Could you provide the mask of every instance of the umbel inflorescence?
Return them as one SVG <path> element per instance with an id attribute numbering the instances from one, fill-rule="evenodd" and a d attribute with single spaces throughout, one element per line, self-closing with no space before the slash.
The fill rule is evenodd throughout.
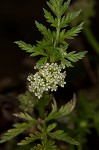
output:
<path id="1" fill-rule="evenodd" d="M 28 76 L 27 80 L 30 82 L 29 87 L 29 91 L 34 93 L 38 98 L 39 100 L 42 96 L 44 91 L 56 91 L 58 86 L 58 85 L 62 87 L 64 87 L 65 83 L 66 85 L 65 79 L 66 75 L 66 71 L 62 71 L 64 67 L 62 64 L 58 65 L 57 63 L 47 63 L 45 64 L 40 66 L 39 71 L 34 74 L 34 75 L 32 74 Z M 35 69 L 37 69 L 36 66 Z"/>

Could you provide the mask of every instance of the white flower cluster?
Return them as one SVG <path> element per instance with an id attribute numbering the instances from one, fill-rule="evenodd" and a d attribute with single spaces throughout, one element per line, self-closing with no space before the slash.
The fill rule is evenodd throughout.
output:
<path id="1" fill-rule="evenodd" d="M 38 72 L 35 73 L 37 74 L 32 75 L 34 74 L 29 75 L 27 79 L 30 83 L 29 87 L 29 91 L 33 92 L 38 98 L 39 100 L 42 96 L 44 91 L 49 91 L 47 90 L 56 91 L 58 86 L 58 85 L 62 87 L 64 87 L 65 83 L 66 84 L 65 80 L 66 74 L 65 70 L 63 73 L 62 70 L 64 66 L 63 65 L 59 65 L 56 63 L 46 63 L 46 64 L 41 66 Z M 36 67 L 35 68 L 36 70 Z"/>

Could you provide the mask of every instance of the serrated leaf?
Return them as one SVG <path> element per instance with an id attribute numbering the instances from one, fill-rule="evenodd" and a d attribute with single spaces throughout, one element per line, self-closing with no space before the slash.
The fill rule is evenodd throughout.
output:
<path id="1" fill-rule="evenodd" d="M 50 0 L 50 2 L 47 2 L 47 4 L 54 14 L 58 17 L 60 17 L 64 14 L 70 3 L 70 0 L 66 1 L 68 2 L 63 3 L 63 0 L 57 0 L 59 1 L 56 0 L 52 1 Z"/>
<path id="2" fill-rule="evenodd" d="M 76 27 L 74 27 L 66 32 L 65 37 L 67 39 L 73 39 L 74 36 L 77 36 L 78 33 L 82 31 L 80 30 L 83 29 L 83 24 L 85 23 L 82 23 Z"/>
<path id="3" fill-rule="evenodd" d="M 23 140 L 17 144 L 20 145 L 25 145 L 30 144 L 30 143 L 35 141 L 36 140 L 40 138 L 39 136 L 33 134 L 29 134 L 29 137 L 25 137 L 25 140 Z"/>
<path id="4" fill-rule="evenodd" d="M 41 58 L 40 58 L 36 64 L 37 69 L 38 68 L 42 65 L 46 63 L 48 59 L 47 57 L 43 57 Z"/>
<path id="5" fill-rule="evenodd" d="M 14 128 L 12 129 L 10 129 L 5 133 L 0 141 L 0 143 L 2 143 L 8 141 L 17 136 L 28 128 L 34 125 L 36 122 L 32 121 L 31 122 L 25 123 L 18 123 L 13 125 Z"/>
<path id="6" fill-rule="evenodd" d="M 67 44 L 65 38 L 66 40 L 65 33 L 66 35 L 65 29 L 61 31 L 59 37 L 59 42 L 65 45 Z"/>
<path id="7" fill-rule="evenodd" d="M 80 11 L 68 13 L 67 16 L 63 16 L 61 19 L 60 26 L 62 28 L 67 27 L 69 22 L 70 22 L 74 19 L 80 14 L 81 10 L 78 10 Z"/>
<path id="8" fill-rule="evenodd" d="M 82 59 L 87 52 L 88 51 L 84 51 L 76 53 L 75 52 L 77 51 L 74 51 L 70 52 L 64 57 L 73 62 L 77 62 L 78 60 Z"/>
<path id="9" fill-rule="evenodd" d="M 66 11 L 69 5 L 71 0 L 69 0 L 65 2 L 64 3 L 60 8 L 60 16 L 62 16 Z"/>
<path id="10" fill-rule="evenodd" d="M 43 34 L 45 39 L 48 38 L 48 39 L 52 38 L 52 35 L 50 29 L 47 29 L 43 24 L 39 23 L 36 21 L 35 22 L 35 23 L 39 31 Z"/>
<path id="11" fill-rule="evenodd" d="M 20 50 L 24 50 L 29 53 L 33 53 L 35 50 L 35 46 L 33 46 L 30 44 L 26 44 L 25 42 L 21 41 L 15 41 L 17 42 L 13 42 L 15 43 L 22 49 Z"/>
<path id="12" fill-rule="evenodd" d="M 60 118 L 69 114 L 73 109 L 75 105 L 76 101 L 75 95 L 74 95 L 72 100 L 66 104 L 67 105 L 61 106 L 62 107 L 58 110 L 57 111 L 55 106 L 55 110 L 52 110 L 50 114 L 46 117 L 45 121 L 48 121 L 54 119 Z M 54 108 L 54 107 L 53 106 L 53 108 Z"/>
<path id="13" fill-rule="evenodd" d="M 49 133 L 49 136 L 54 139 L 61 140 L 74 145 L 79 145 L 79 143 L 74 139 L 67 135 L 69 134 L 65 133 L 64 132 L 63 130 L 59 130 L 52 133 Z"/>
<path id="14" fill-rule="evenodd" d="M 49 140 L 45 143 L 41 143 L 43 144 L 43 150 L 59 150 L 56 145 L 54 141 Z"/>
<path id="15" fill-rule="evenodd" d="M 31 57 L 40 56 L 38 55 L 46 56 L 46 54 L 41 47 L 41 50 L 40 47 L 36 47 L 35 52 L 30 55 Z"/>
<path id="16" fill-rule="evenodd" d="M 47 22 L 51 23 L 51 26 L 56 27 L 57 27 L 57 20 L 55 20 L 53 16 L 52 16 L 50 12 L 49 13 L 46 9 L 42 9 L 44 10 L 44 14 L 46 15 L 44 15 L 47 20 Z"/>
<path id="17" fill-rule="evenodd" d="M 58 124 L 55 123 L 53 123 L 48 126 L 46 131 L 49 132 L 53 130 L 56 126 Z"/>
<path id="18" fill-rule="evenodd" d="M 62 63 L 67 67 L 73 67 L 72 63 L 69 61 L 65 59 L 61 61 L 63 62 Z"/>
<path id="19" fill-rule="evenodd" d="M 51 1 L 49 2 L 47 2 L 47 4 L 54 14 L 57 16 L 57 7 L 56 0 L 54 1 L 49 0 Z"/>
<path id="20" fill-rule="evenodd" d="M 33 53 L 29 56 L 34 56 L 32 57 L 40 55 L 44 56 L 48 56 L 47 55 L 45 48 L 49 46 L 51 43 L 51 39 L 46 42 L 44 39 L 41 41 L 37 41 L 38 43 L 37 42 L 36 47 L 34 53 Z"/>
<path id="21" fill-rule="evenodd" d="M 71 12 L 67 14 L 65 22 L 66 21 L 68 23 L 77 17 L 81 12 L 81 10 L 80 10 L 76 12 Z"/>
<path id="22" fill-rule="evenodd" d="M 49 139 L 46 143 L 38 144 L 36 145 L 38 146 L 34 146 L 31 150 L 59 150 L 55 144 L 55 142 L 50 140 Z"/>
<path id="23" fill-rule="evenodd" d="M 26 113 L 21 112 L 20 113 L 14 114 L 13 115 L 22 119 L 29 121 L 34 121 L 36 124 L 37 120 L 33 118 L 28 114 L 25 112 Z"/>

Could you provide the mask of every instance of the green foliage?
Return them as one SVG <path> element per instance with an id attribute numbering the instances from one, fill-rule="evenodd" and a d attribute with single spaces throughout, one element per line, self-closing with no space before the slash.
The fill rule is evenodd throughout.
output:
<path id="1" fill-rule="evenodd" d="M 21 49 L 21 50 L 25 50 L 26 52 L 31 53 L 33 52 L 33 46 L 29 44 L 24 43 L 26 42 L 21 41 L 17 41 L 13 43 L 15 43 L 18 44 Z"/>
<path id="2" fill-rule="evenodd" d="M 74 27 L 71 29 L 66 31 L 66 29 L 65 29 L 72 20 L 74 19 L 80 14 L 81 10 L 76 12 L 67 13 L 67 17 L 65 14 L 70 2 L 70 0 L 67 0 L 69 1 L 63 3 L 63 0 L 50 0 L 47 4 L 51 10 L 53 12 L 50 12 L 45 9 L 43 9 L 44 11 L 44 16 L 47 21 L 53 28 L 52 32 L 49 28 L 47 28 L 42 24 L 35 21 L 35 23 L 38 29 L 42 34 L 43 35 L 43 39 L 42 40 L 37 42 L 36 46 L 34 45 L 26 44 L 25 42 L 19 41 L 18 41 L 14 43 L 18 44 L 21 49 L 26 51 L 27 52 L 31 53 L 31 55 L 32 57 L 40 55 L 41 57 L 41 58 L 37 63 L 38 66 L 43 64 L 49 61 L 50 62 L 60 62 L 63 60 L 66 62 L 64 64 L 69 67 L 71 67 L 72 66 L 71 61 L 72 58 L 67 61 L 67 60 L 65 61 L 65 56 L 68 55 L 67 51 L 66 51 L 68 47 L 67 45 L 68 45 L 66 41 L 68 39 L 72 39 L 76 36 L 77 36 L 83 27 L 83 23 L 82 23 L 76 27 Z M 74 55 L 76 61 L 78 61 L 80 56 L 79 57 L 80 53 L 77 53 L 77 55 Z M 82 52 L 82 57 L 84 56 L 85 52 Z M 62 54 L 62 50 L 65 54 L 65 55 Z M 65 45 L 67 46 L 64 46 Z"/>
<path id="3" fill-rule="evenodd" d="M 69 137 L 67 133 L 63 133 L 65 132 L 62 130 L 58 130 L 52 133 L 49 133 L 49 136 L 54 139 L 59 140 L 61 140 L 69 143 L 75 145 L 79 145 L 79 143 L 70 137 Z"/>
<path id="4" fill-rule="evenodd" d="M 99 114 L 99 109 L 98 111 L 99 106 L 99 102 L 94 99 L 90 98 L 90 100 L 87 95 L 82 91 L 81 91 L 78 93 L 76 106 L 75 108 L 72 112 L 68 117 L 68 118 L 65 117 L 61 119 L 58 119 L 59 122 L 63 123 L 63 122 L 67 124 L 67 127 L 64 123 L 63 127 L 63 129 L 64 127 L 67 132 L 68 130 L 68 133 L 74 135 L 72 136 L 76 137 L 77 141 L 79 141 L 80 145 L 79 144 L 78 150 L 80 149 L 83 150 L 81 149 L 86 149 L 87 145 L 87 138 L 88 134 L 91 135 L 92 131 L 91 129 L 95 129 L 99 135 L 99 116 L 98 118 Z M 73 150 L 77 149 L 72 145 L 68 146 L 68 148 L 69 150 L 73 149 Z"/>
<path id="5" fill-rule="evenodd" d="M 26 91 L 25 94 L 20 94 L 18 97 L 18 98 L 20 102 L 20 107 L 23 111 L 27 112 L 32 113 L 33 109 L 37 102 L 37 98 L 33 95 L 34 94 L 28 91 Z"/>
<path id="6" fill-rule="evenodd" d="M 20 145 L 25 145 L 30 144 L 30 143 L 35 141 L 36 140 L 40 139 L 40 134 L 38 132 L 34 134 L 29 134 L 29 137 L 25 137 L 25 140 L 23 140 L 19 143 L 17 144 Z"/>
<path id="7" fill-rule="evenodd" d="M 83 58 L 83 54 L 86 54 L 86 52 L 81 52 L 77 53 L 74 51 L 70 52 L 66 55 L 66 58 L 72 62 L 74 62 L 78 61 L 78 60 Z"/>
<path id="8" fill-rule="evenodd" d="M 84 54 L 86 54 L 86 51 L 75 53 L 75 51 L 71 51 L 73 52 L 70 52 L 65 55 L 65 59 L 62 59 L 62 63 L 68 67 L 73 67 L 73 66 L 71 62 L 76 62 L 80 59 L 82 59 Z"/>
<path id="9" fill-rule="evenodd" d="M 13 115 L 15 116 L 28 121 L 32 121 L 34 119 L 32 117 L 25 112 L 26 113 L 21 112 Z"/>
<path id="10" fill-rule="evenodd" d="M 73 109 L 75 105 L 76 100 L 74 96 L 74 99 L 67 103 L 67 104 L 63 106 L 58 110 L 57 111 L 57 107 L 55 101 L 52 105 L 52 109 L 51 113 L 48 113 L 50 114 L 46 117 L 45 121 L 49 121 L 50 120 L 55 119 L 68 115 Z"/>
<path id="11" fill-rule="evenodd" d="M 57 125 L 56 123 L 51 123 L 53 124 L 48 125 L 46 132 L 47 130 L 47 134 L 48 133 L 54 129 Z"/>
<path id="12" fill-rule="evenodd" d="M 51 139 L 56 140 L 54 139 L 61 140 L 67 142 L 71 144 L 77 145 L 80 144 L 69 136 L 68 135 L 67 133 L 63 133 L 65 132 L 61 130 L 58 130 L 54 132 L 52 132 L 56 127 L 56 123 L 51 123 L 53 124 L 49 124 L 48 127 L 45 127 L 45 124 L 41 125 L 43 126 L 39 125 L 38 128 L 40 131 L 39 133 L 38 131 L 33 134 L 30 134 L 28 138 L 27 136 L 24 141 L 23 139 L 20 143 L 17 144 L 19 145 L 23 145 L 30 144 L 32 141 L 32 143 L 36 140 L 41 140 L 42 145 L 39 144 L 39 146 L 41 146 L 44 150 L 44 148 L 46 149 L 50 147 L 50 144 L 48 139 Z M 54 147 L 56 148 L 53 142 L 53 149 Z"/>
<path id="13" fill-rule="evenodd" d="M 75 102 L 73 101 L 71 101 L 66 104 L 66 105 L 61 107 L 58 112 L 58 109 L 57 111 L 55 104 L 52 104 L 52 110 L 50 114 L 47 114 L 49 115 L 45 117 L 45 120 L 43 120 L 39 118 L 37 120 L 32 118 L 29 114 L 20 112 L 20 113 L 14 115 L 17 117 L 24 119 L 24 121 L 28 121 L 25 123 L 18 123 L 12 126 L 14 127 L 14 128 L 7 131 L 2 138 L 2 140 L 0 142 L 1 143 L 8 141 L 15 137 L 29 128 L 34 126 L 35 124 L 38 130 L 33 133 L 29 134 L 29 136 L 28 137 L 24 137 L 26 138 L 17 144 L 19 145 L 26 145 L 31 143 L 31 142 L 33 143 L 38 140 L 42 141 L 41 142 L 41 144 L 37 144 L 37 146 L 36 147 L 34 143 L 34 149 L 39 147 L 39 146 L 46 149 L 50 149 L 52 147 L 53 150 L 57 148 L 54 141 L 55 139 L 64 141 L 69 143 L 72 144 L 78 145 L 78 142 L 71 138 L 68 134 L 61 130 L 58 130 L 53 132 L 53 130 L 56 130 L 57 125 L 58 124 L 54 123 L 49 124 L 48 122 L 53 119 L 56 119 L 65 115 L 65 116 L 69 114 L 72 110 L 74 108 Z"/>
<path id="14" fill-rule="evenodd" d="M 8 141 L 17 136 L 24 131 L 30 127 L 37 123 L 38 122 L 34 119 L 31 119 L 33 120 L 27 123 L 18 123 L 13 125 L 14 128 L 7 131 L 2 138 L 2 140 L 0 142 L 1 143 Z"/>
<path id="15" fill-rule="evenodd" d="M 73 109 L 75 105 L 76 99 L 75 94 L 72 100 L 65 105 L 58 109 L 57 106 L 56 102 L 53 97 L 50 90 L 49 91 L 49 87 L 39 100 L 33 93 L 32 93 L 30 89 L 23 94 L 19 95 L 20 104 L 20 108 L 24 111 L 13 115 L 19 118 L 21 118 L 24 123 L 18 123 L 12 126 L 15 128 L 9 130 L 5 133 L 0 142 L 1 143 L 8 141 L 14 137 L 15 137 L 29 128 L 31 133 L 30 132 L 26 138 L 17 144 L 19 145 L 27 145 L 31 143 L 33 144 L 31 150 L 58 150 L 58 147 L 56 145 L 56 140 L 61 140 L 68 143 L 76 145 L 80 144 L 76 141 L 77 140 L 72 139 L 69 135 L 62 130 L 57 130 L 57 126 L 56 121 L 60 118 L 68 115 Z M 57 68 L 58 66 L 57 72 L 61 72 L 61 76 L 63 84 L 58 84 L 64 86 L 65 82 L 64 80 L 65 76 L 65 72 L 62 72 L 65 67 L 72 67 L 72 63 L 78 61 L 78 60 L 83 58 L 86 52 L 82 52 L 76 53 L 75 51 L 69 52 L 67 52 L 68 46 L 67 40 L 69 39 L 73 39 L 80 32 L 83 27 L 83 23 L 82 23 L 76 27 L 71 28 L 73 29 L 66 30 L 66 28 L 72 20 L 76 18 L 80 13 L 82 11 L 80 11 L 69 13 L 68 12 L 66 17 L 65 13 L 70 3 L 70 0 L 69 0 L 65 2 L 62 0 L 49 0 L 49 2 L 47 2 L 48 7 L 52 10 L 49 13 L 46 9 L 42 9 L 44 10 L 44 16 L 47 21 L 51 25 L 52 29 L 47 28 L 42 24 L 35 21 L 36 26 L 43 36 L 42 40 L 41 41 L 37 41 L 37 45 L 26 44 L 25 42 L 21 41 L 16 41 L 15 43 L 23 50 L 30 53 L 30 56 L 34 57 L 35 56 L 40 56 L 40 58 L 37 62 L 36 67 L 36 69 L 40 70 L 39 66 L 46 63 L 53 64 L 54 62 Z M 33 86 L 33 84 L 31 77 L 27 80 L 31 82 L 31 88 L 32 87 L 34 87 L 33 91 L 35 91 L 35 89 L 39 91 L 45 88 L 46 89 L 45 85 L 43 85 L 41 81 L 43 77 L 39 76 L 40 72 L 39 70 L 33 77 L 36 81 L 37 81 L 35 86 Z M 52 110 L 47 110 L 47 107 L 52 100 L 53 100 L 52 106 Z M 32 114 L 34 110 L 38 112 L 34 119 Z M 49 75 L 51 71 L 53 72 L 56 70 L 52 69 L 49 73 Z M 35 126 L 35 130 L 30 130 Z M 42 89 L 38 89 L 42 86 L 43 87 Z M 52 79 L 52 84 L 54 84 L 53 80 Z M 54 72 L 51 76 L 53 77 Z M 46 80 L 47 77 L 43 79 Z M 40 86 L 36 85 L 41 84 Z M 51 69 L 50 67 L 49 65 L 49 69 Z M 54 75 L 56 76 L 58 73 Z M 53 87 L 52 92 L 54 88 L 55 87 Z"/>
<path id="16" fill-rule="evenodd" d="M 47 144 L 38 144 L 38 145 L 33 147 L 31 150 L 42 150 L 40 149 L 45 150 L 51 150 L 49 149 L 55 150 L 59 150 L 55 144 L 55 143 L 56 142 L 52 141 L 49 140 Z"/>
<path id="17" fill-rule="evenodd" d="M 81 30 L 83 28 L 83 24 L 85 23 L 82 23 L 76 27 L 74 27 L 70 30 L 68 30 L 65 34 L 65 38 L 68 39 L 73 39 L 74 36 L 78 36 L 77 35 Z"/>
<path id="18" fill-rule="evenodd" d="M 40 100 L 40 102 L 39 100 L 36 106 L 37 111 L 38 109 L 39 115 L 42 119 L 43 118 L 46 116 L 46 107 L 49 103 L 50 102 L 51 102 L 53 98 L 52 94 L 44 93 L 44 94 Z"/>

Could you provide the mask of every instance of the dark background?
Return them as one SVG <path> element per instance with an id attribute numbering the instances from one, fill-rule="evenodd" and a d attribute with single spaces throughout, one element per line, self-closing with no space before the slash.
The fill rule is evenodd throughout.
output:
<path id="1" fill-rule="evenodd" d="M 26 79 L 26 73 L 28 74 L 32 69 L 34 64 L 33 60 L 29 59 L 29 55 L 19 49 L 17 45 L 13 42 L 20 40 L 22 40 L 28 43 L 35 44 L 36 42 L 36 40 L 40 39 L 40 34 L 35 26 L 35 20 L 42 22 L 43 13 L 42 6 L 43 8 L 45 4 L 46 5 L 45 1 L 37 0 L 2 0 L 0 2 L 0 92 L 2 92 L 6 89 L 16 86 L 16 84 L 20 84 L 21 81 Z"/>
<path id="2" fill-rule="evenodd" d="M 18 49 L 18 48 L 14 43 L 14 41 L 20 40 L 24 40 L 25 42 L 29 42 L 32 44 L 34 44 L 36 39 L 38 39 L 38 35 L 39 36 L 36 28 L 35 27 L 34 20 L 41 20 L 42 16 L 42 8 L 44 1 L 42 4 L 42 1 L 38 0 L 15 0 L 6 0 L 2 1 L 2 0 L 0 2 L 0 77 L 9 76 L 17 76 L 17 73 L 22 72 L 24 72 L 24 70 L 21 63 L 23 58 L 26 56 L 26 53 Z M 21 71 L 20 69 L 21 66 Z"/>

